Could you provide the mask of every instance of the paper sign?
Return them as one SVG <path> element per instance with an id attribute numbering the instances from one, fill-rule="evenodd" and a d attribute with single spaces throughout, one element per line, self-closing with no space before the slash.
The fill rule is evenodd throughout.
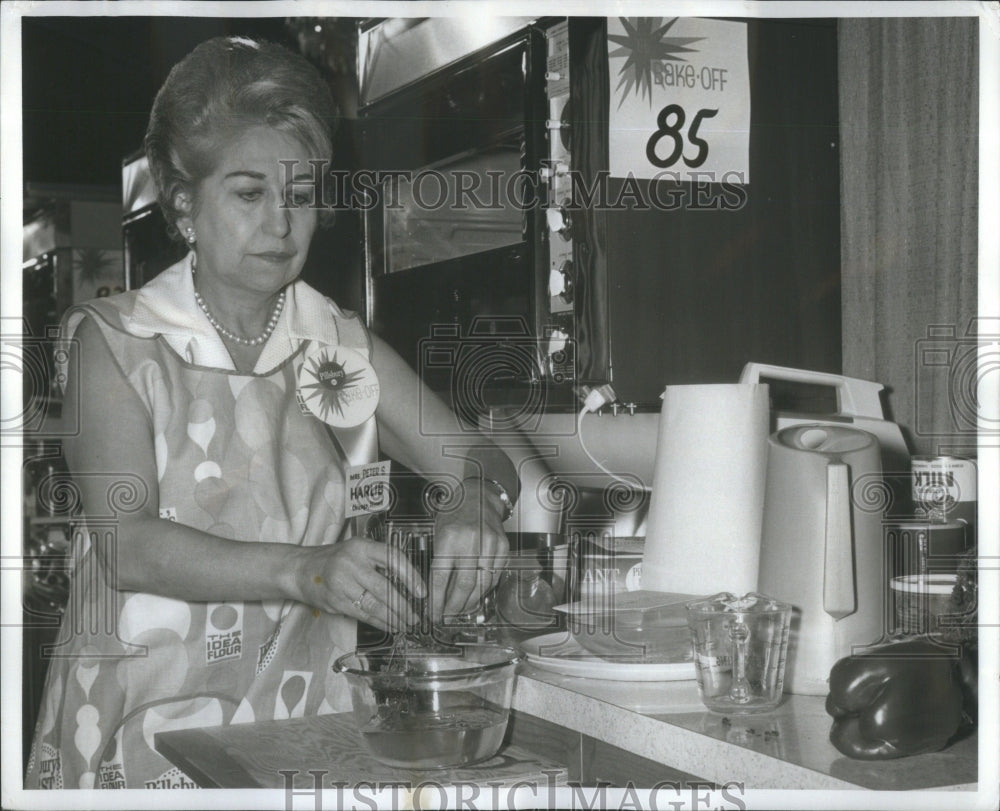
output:
<path id="1" fill-rule="evenodd" d="M 610 173 L 612 177 L 674 180 L 704 183 L 749 183 L 750 106 L 746 24 L 696 18 L 653 18 L 608 18 L 608 41 L 610 92 L 609 140 Z"/>
<path id="2" fill-rule="evenodd" d="M 389 475 L 391 462 L 387 460 L 349 467 L 347 471 L 347 497 L 346 514 L 348 518 L 381 511 L 388 509 L 390 500 Z"/>

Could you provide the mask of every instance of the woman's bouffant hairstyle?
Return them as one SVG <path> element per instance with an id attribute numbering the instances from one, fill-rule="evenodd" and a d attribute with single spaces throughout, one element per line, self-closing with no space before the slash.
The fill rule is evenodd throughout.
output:
<path id="1" fill-rule="evenodd" d="M 185 213 L 176 206 L 177 194 L 186 191 L 197 207 L 195 185 L 210 174 L 227 144 L 245 128 L 267 124 L 300 140 L 311 156 L 329 161 L 332 151 L 332 135 L 339 115 L 329 89 L 317 69 L 303 57 L 277 44 L 240 37 L 219 37 L 203 42 L 173 67 L 154 102 L 145 138 L 145 151 L 158 192 L 158 198 L 173 237 L 177 235 L 175 222 Z"/>

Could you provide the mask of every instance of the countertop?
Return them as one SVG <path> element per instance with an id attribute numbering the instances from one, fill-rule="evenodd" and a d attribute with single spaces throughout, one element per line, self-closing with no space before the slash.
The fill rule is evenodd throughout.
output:
<path id="1" fill-rule="evenodd" d="M 614 786 L 631 782 L 638 788 L 651 788 L 662 780 L 691 778 L 720 786 L 738 783 L 746 790 L 872 789 L 877 790 L 976 789 L 978 766 L 978 736 L 971 735 L 940 752 L 887 761 L 857 761 L 844 757 L 827 741 L 831 720 L 825 713 L 823 697 L 786 695 L 778 708 L 770 713 L 739 717 L 708 712 L 700 702 L 695 681 L 624 682 L 561 675 L 523 664 L 513 692 L 513 717 L 508 742 L 495 759 L 460 770 L 436 773 L 434 779 L 482 784 L 484 780 L 517 781 L 527 775 L 559 775 L 554 782 L 579 780 L 588 786 L 595 775 L 607 775 Z M 300 789 L 318 769 L 323 781 L 405 780 L 416 784 L 421 776 L 382 767 L 365 754 L 350 715 L 331 715 L 157 733 L 156 748 L 202 787 L 281 788 L 287 785 L 284 771 L 293 771 L 292 783 Z"/>
<path id="2" fill-rule="evenodd" d="M 903 790 L 934 788 L 975 789 L 978 771 L 978 736 L 971 735 L 940 752 L 887 761 L 856 761 L 842 756 L 828 740 L 831 718 L 825 713 L 823 696 L 785 695 L 781 705 L 771 713 L 746 716 L 724 716 L 706 710 L 699 700 L 695 681 L 623 682 L 559 675 L 529 665 L 523 666 L 514 689 L 514 709 L 569 728 L 635 754 L 721 785 L 731 781 L 744 783 L 747 789 L 835 789 L 856 788 Z"/>

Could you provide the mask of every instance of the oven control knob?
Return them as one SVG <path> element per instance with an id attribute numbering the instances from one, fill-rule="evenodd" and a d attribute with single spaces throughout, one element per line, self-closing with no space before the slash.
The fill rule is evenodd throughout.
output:
<path id="1" fill-rule="evenodd" d="M 572 304 L 574 296 L 574 285 L 573 264 L 572 260 L 566 260 L 560 266 L 557 273 L 562 279 L 561 290 L 558 294 L 567 304 Z"/>
<path id="2" fill-rule="evenodd" d="M 550 231 L 561 235 L 564 239 L 568 239 L 570 235 L 571 221 L 570 213 L 561 207 L 551 207 L 546 210 L 546 218 Z"/>
<path id="3" fill-rule="evenodd" d="M 568 341 L 568 334 L 562 330 L 557 328 L 552 330 L 549 336 L 547 353 L 549 356 L 564 352 Z"/>
<path id="4" fill-rule="evenodd" d="M 550 273 L 549 282 L 549 296 L 552 297 L 561 296 L 565 290 L 565 279 L 559 269 L 552 269 Z"/>

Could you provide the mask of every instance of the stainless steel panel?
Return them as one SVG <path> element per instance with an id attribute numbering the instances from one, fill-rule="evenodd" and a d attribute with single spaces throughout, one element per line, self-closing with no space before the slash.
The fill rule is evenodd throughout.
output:
<path id="1" fill-rule="evenodd" d="M 505 37 L 529 25 L 535 17 L 485 17 L 477 13 L 470 12 L 462 15 L 430 18 L 387 19 L 360 33 L 358 51 L 361 106 L 368 105 L 382 97 Z"/>

